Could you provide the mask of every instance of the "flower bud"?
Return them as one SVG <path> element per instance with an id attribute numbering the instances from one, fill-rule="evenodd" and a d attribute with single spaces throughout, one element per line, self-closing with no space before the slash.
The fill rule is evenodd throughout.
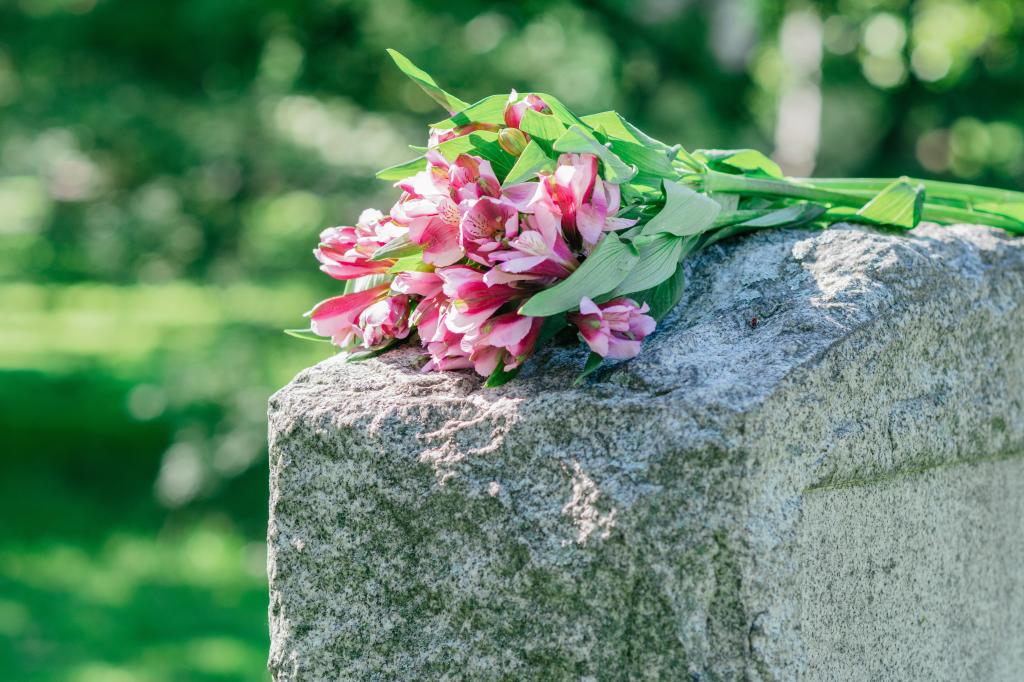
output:
<path id="1" fill-rule="evenodd" d="M 518 157 L 525 149 L 529 141 L 527 137 L 522 131 L 517 128 L 503 128 L 499 133 L 499 143 L 502 148 L 510 154 Z"/>

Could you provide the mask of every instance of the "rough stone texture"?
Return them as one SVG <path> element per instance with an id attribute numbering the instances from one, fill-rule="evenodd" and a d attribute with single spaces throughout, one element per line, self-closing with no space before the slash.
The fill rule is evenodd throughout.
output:
<path id="1" fill-rule="evenodd" d="M 1024 667 L 1024 360 L 1024 243 L 987 228 L 923 226 L 904 236 L 839 225 L 827 231 L 767 231 L 714 248 L 693 261 L 687 297 L 634 360 L 599 372 L 581 388 L 570 385 L 585 356 L 576 348 L 554 348 L 530 362 L 519 381 L 491 391 L 467 373 L 419 374 L 409 350 L 350 366 L 331 359 L 303 373 L 271 399 L 270 610 L 272 637 L 270 667 L 277 680 L 535 679 L 540 680 L 1018 680 Z"/>

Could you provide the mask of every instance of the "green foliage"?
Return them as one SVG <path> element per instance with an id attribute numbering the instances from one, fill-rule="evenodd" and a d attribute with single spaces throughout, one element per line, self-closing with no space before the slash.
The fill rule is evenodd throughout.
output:
<path id="1" fill-rule="evenodd" d="M 920 184 L 913 184 L 905 178 L 891 184 L 856 212 L 856 219 L 879 225 L 886 225 L 911 229 L 920 222 L 925 199 L 925 187 Z"/>
<path id="2" fill-rule="evenodd" d="M 621 184 L 630 180 L 636 175 L 637 169 L 628 165 L 610 149 L 599 142 L 590 131 L 580 125 L 574 124 L 567 129 L 553 144 L 554 151 L 562 153 L 587 153 L 596 155 L 601 161 L 604 179 L 615 184 Z"/>
<path id="3" fill-rule="evenodd" d="M 642 234 L 647 235 L 666 233 L 678 236 L 687 236 L 699 234 L 711 227 L 721 211 L 721 205 L 706 195 L 674 182 L 666 181 L 664 185 L 665 195 L 665 204 L 661 211 L 644 226 Z"/>
<path id="4" fill-rule="evenodd" d="M 508 97 L 504 95 L 491 95 L 480 100 L 448 118 L 430 125 L 431 128 L 445 130 L 474 123 L 497 124 L 504 124 L 504 111 L 508 102 Z"/>
<path id="5" fill-rule="evenodd" d="M 401 71 L 420 87 L 435 101 L 450 112 L 454 113 L 468 108 L 469 104 L 445 91 L 438 86 L 431 76 L 417 67 L 407 58 L 396 50 L 388 48 L 387 52 Z"/>
<path id="6" fill-rule="evenodd" d="M 540 146 L 536 140 L 531 140 L 518 158 L 515 164 L 503 182 L 503 187 L 527 181 L 535 178 L 540 171 L 550 171 L 554 169 L 555 163 L 551 158 Z"/>
<path id="7" fill-rule="evenodd" d="M 607 233 L 587 259 L 568 277 L 557 284 L 534 295 L 520 308 L 519 313 L 523 315 L 545 317 L 564 312 L 578 307 L 582 296 L 593 298 L 614 290 L 632 271 L 639 258 L 634 247 L 629 243 L 622 240 L 613 233 Z"/>
<path id="8" fill-rule="evenodd" d="M 564 133 L 566 129 L 565 124 L 553 114 L 545 114 L 528 108 L 524 113 L 519 128 L 541 145 L 546 151 L 550 151 L 555 140 L 559 139 Z"/>
<path id="9" fill-rule="evenodd" d="M 683 256 L 686 238 L 670 234 L 661 233 L 650 237 L 642 237 L 634 241 L 639 251 L 639 261 L 614 291 L 612 296 L 620 296 L 653 288 L 673 275 L 680 260 Z"/>
<path id="10" fill-rule="evenodd" d="M 405 179 L 421 171 L 425 170 L 427 165 L 424 157 L 421 156 L 410 161 L 397 164 L 381 170 L 376 173 L 376 177 L 381 180 L 392 181 L 397 181 Z"/>
<path id="11" fill-rule="evenodd" d="M 639 302 L 648 304 L 650 309 L 650 316 L 659 321 L 672 310 L 681 299 L 685 291 L 685 269 L 681 262 L 676 268 L 672 276 L 665 280 L 655 287 L 631 296 L 631 297 Z"/>
<path id="12" fill-rule="evenodd" d="M 734 172 L 739 171 L 750 175 L 777 178 L 782 178 L 783 174 L 778 164 L 757 150 L 749 149 L 741 150 L 701 150 L 696 153 L 697 158 L 705 162 L 714 169 L 719 170 L 725 169 Z"/>

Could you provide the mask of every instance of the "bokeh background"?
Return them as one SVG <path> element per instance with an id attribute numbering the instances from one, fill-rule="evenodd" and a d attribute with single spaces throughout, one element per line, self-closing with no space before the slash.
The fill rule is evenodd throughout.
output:
<path id="1" fill-rule="evenodd" d="M 336 284 L 316 271 L 310 251 L 322 226 L 352 221 L 365 206 L 389 207 L 395 195 L 372 171 L 413 157 L 405 145 L 422 143 L 425 123 L 442 115 L 386 58 L 384 47 L 398 47 L 466 101 L 514 87 L 552 92 L 583 113 L 615 108 L 659 138 L 692 147 L 755 147 L 773 154 L 790 174 L 867 175 L 917 174 L 1019 188 L 1024 182 L 1024 5 L 1018 0 L 844 0 L 812 3 L 745 0 L 521 0 L 509 3 L 429 0 L 7 0 L 0 4 L 0 664 L 4 679 L 91 682 L 263 679 L 267 643 L 264 529 L 266 517 L 265 402 L 270 393 L 330 349 L 282 335 L 314 301 L 338 292 Z"/>

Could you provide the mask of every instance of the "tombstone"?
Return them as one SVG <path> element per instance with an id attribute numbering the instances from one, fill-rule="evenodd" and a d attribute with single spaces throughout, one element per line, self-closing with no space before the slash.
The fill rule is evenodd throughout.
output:
<path id="1" fill-rule="evenodd" d="M 587 352 L 577 345 L 544 349 L 510 385 L 489 390 L 470 372 L 421 374 L 415 347 L 356 364 L 330 359 L 302 373 L 270 401 L 270 668 L 276 680 L 527 680 L 1012 680 L 1024 666 L 1024 243 L 988 227 L 924 225 L 909 233 L 886 233 L 852 226 L 764 232 L 711 248 L 689 265 L 687 294 L 634 360 L 610 365 L 574 387 Z"/>

